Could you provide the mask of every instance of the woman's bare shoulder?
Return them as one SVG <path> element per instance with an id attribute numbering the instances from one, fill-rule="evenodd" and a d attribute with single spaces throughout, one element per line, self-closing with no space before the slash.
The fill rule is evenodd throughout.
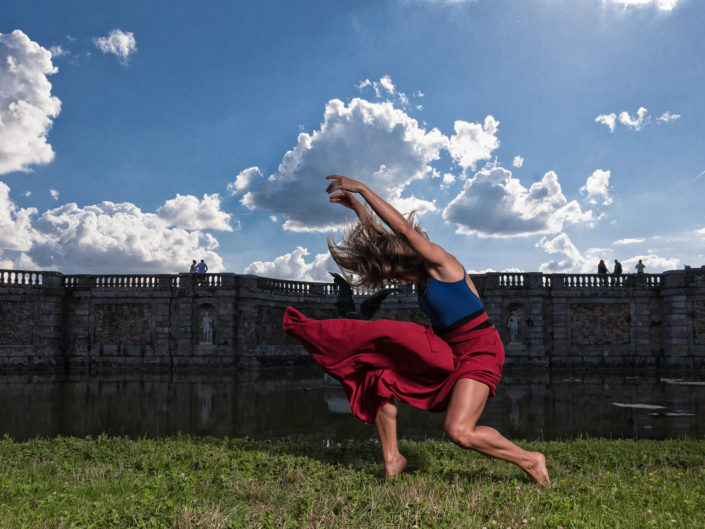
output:
<path id="1" fill-rule="evenodd" d="M 456 257 L 448 252 L 438 245 L 432 242 L 438 249 L 438 258 L 436 262 L 427 266 L 427 273 L 436 279 L 447 282 L 457 281 L 461 279 L 466 275 L 464 267 Z"/>

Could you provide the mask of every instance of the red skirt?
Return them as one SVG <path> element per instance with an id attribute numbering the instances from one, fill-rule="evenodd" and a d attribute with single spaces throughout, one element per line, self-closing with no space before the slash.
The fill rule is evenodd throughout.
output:
<path id="1" fill-rule="evenodd" d="M 283 326 L 286 333 L 298 339 L 324 371 L 341 382 L 354 415 L 366 423 L 373 423 L 380 408 L 392 399 L 397 399 L 418 408 L 434 412 L 446 411 L 454 383 L 461 378 L 468 378 L 480 381 L 489 386 L 491 398 L 501 377 L 504 360 L 504 348 L 496 330 L 484 311 L 455 329 L 439 336 L 429 327 L 410 322 L 384 320 L 370 321 L 347 319 L 313 320 L 289 306 L 284 317 Z"/>

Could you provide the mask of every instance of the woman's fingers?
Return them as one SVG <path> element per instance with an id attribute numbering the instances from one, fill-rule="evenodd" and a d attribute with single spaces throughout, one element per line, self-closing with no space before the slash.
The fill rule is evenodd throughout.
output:
<path id="1" fill-rule="evenodd" d="M 360 183 L 353 179 L 340 175 L 330 175 L 325 178 L 328 180 L 333 180 L 328 186 L 326 190 L 329 194 L 337 190 L 342 190 L 354 193 L 359 192 L 360 188 Z"/>
<path id="2" fill-rule="evenodd" d="M 339 175 L 330 175 L 325 178 L 328 180 L 334 180 L 329 185 L 326 190 L 326 192 L 331 193 L 338 189 L 340 189 L 344 187 L 345 180 L 347 180 L 347 178 L 343 176 Z"/>
<path id="3" fill-rule="evenodd" d="M 340 178 L 335 178 L 328 186 L 326 190 L 326 192 L 331 193 L 338 189 L 342 187 L 342 183 Z M 331 177 L 327 177 L 327 179 L 331 179 Z"/>

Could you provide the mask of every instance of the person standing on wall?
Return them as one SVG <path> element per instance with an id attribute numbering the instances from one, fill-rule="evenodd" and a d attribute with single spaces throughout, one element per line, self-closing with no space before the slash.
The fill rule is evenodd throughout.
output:
<path id="1" fill-rule="evenodd" d="M 290 306 L 285 312 L 283 326 L 286 333 L 298 339 L 323 369 L 341 383 L 354 415 L 366 423 L 376 425 L 381 442 L 385 474 L 391 476 L 401 473 L 408 464 L 397 445 L 396 399 L 431 412 L 445 412 L 444 431 L 456 445 L 516 464 L 534 481 L 546 487 L 551 483 L 542 453 L 524 450 L 490 427 L 477 425 L 488 398 L 493 397 L 502 372 L 505 352 L 497 331 L 488 318 L 473 282 L 458 259 L 429 240 L 412 215 L 405 217 L 363 183 L 341 175 L 330 175 L 327 190 L 331 203 L 347 207 L 357 213 L 358 221 L 338 242 L 328 239 L 331 255 L 353 286 L 374 289 L 389 283 L 416 283 L 420 308 L 430 319 L 432 327 L 404 321 L 339 319 L 313 320 Z M 364 206 L 354 195 L 362 196 L 369 207 Z"/>
<path id="2" fill-rule="evenodd" d="M 202 258 L 201 261 L 195 266 L 195 270 L 198 280 L 198 284 L 200 285 L 205 283 L 205 275 L 208 269 L 207 265 Z"/>
<path id="3" fill-rule="evenodd" d="M 606 277 L 609 272 L 605 263 L 604 260 L 600 260 L 598 264 L 598 268 L 597 273 L 601 276 L 599 280 L 599 284 L 603 286 L 605 285 L 606 281 Z"/>
<path id="4" fill-rule="evenodd" d="M 608 274 L 608 270 L 604 260 L 600 260 L 598 264 L 597 274 Z"/>
<path id="5" fill-rule="evenodd" d="M 635 265 L 635 269 L 636 269 L 638 274 L 643 274 L 644 270 L 646 267 L 647 266 L 643 264 L 642 259 L 639 259 L 638 263 Z"/>

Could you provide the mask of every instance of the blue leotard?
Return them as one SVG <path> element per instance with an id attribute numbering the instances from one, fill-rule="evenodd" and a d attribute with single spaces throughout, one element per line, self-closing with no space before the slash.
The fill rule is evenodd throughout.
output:
<path id="1" fill-rule="evenodd" d="M 418 288 L 418 302 L 421 309 L 430 320 L 434 330 L 449 329 L 463 320 L 468 316 L 483 309 L 481 299 L 470 289 L 465 276 L 456 282 L 445 282 L 429 276 L 425 282 Z"/>

